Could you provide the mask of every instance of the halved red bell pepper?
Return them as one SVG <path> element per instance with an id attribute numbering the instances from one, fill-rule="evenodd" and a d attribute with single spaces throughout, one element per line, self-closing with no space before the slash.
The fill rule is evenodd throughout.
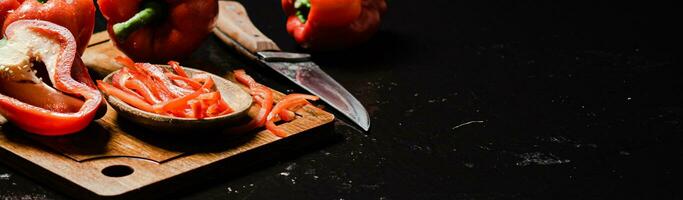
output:
<path id="1" fill-rule="evenodd" d="M 6 40 L 4 44 L 0 44 L 0 84 L 0 114 L 20 128 L 26 131 L 43 135 L 62 135 L 76 132 L 86 128 L 96 115 L 98 107 L 102 105 L 103 99 L 99 91 L 95 89 L 85 67 L 77 54 L 76 41 L 68 29 L 50 22 L 37 20 L 20 20 L 8 25 L 5 31 Z M 47 72 L 41 76 L 33 67 L 36 60 L 42 61 Z M 48 84 L 41 79 L 50 79 Z"/>
<path id="2" fill-rule="evenodd" d="M 366 41 L 376 32 L 379 27 L 381 20 L 381 15 L 387 10 L 387 5 L 385 0 L 281 0 L 282 7 L 287 17 L 287 30 L 302 47 L 314 50 L 328 50 L 348 47 L 356 45 Z"/>
<path id="3" fill-rule="evenodd" d="M 48 21 L 67 28 L 75 38 L 78 48 L 78 56 L 83 53 L 93 32 L 95 20 L 96 9 L 92 0 L 0 0 L 0 26 L 4 32 L 8 25 L 17 20 L 30 19 L 34 19 Z"/>
<path id="4" fill-rule="evenodd" d="M 190 55 L 212 31 L 218 11 L 217 0 L 160 0 L 154 1 L 146 0 L 97 0 L 100 10 L 107 20 L 108 31 L 116 46 L 128 56 L 138 61 L 164 61 Z"/>

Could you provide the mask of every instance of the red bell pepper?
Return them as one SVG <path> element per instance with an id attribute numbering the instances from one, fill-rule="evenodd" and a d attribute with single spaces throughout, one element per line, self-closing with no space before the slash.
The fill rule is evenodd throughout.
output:
<path id="1" fill-rule="evenodd" d="M 218 11 L 217 0 L 162 0 L 154 1 L 132 0 L 97 0 L 100 10 L 107 20 L 108 32 L 118 49 L 124 52 L 127 56 L 139 61 L 164 61 L 187 56 L 195 50 L 213 29 Z"/>
<path id="2" fill-rule="evenodd" d="M 94 86 L 83 63 L 77 55 L 76 41 L 68 29 L 50 22 L 37 20 L 20 20 L 9 24 L 5 30 L 6 41 L 0 45 L 0 95 L 0 113 L 11 122 L 25 131 L 43 135 L 62 135 L 76 132 L 86 128 L 94 118 L 103 101 L 101 94 Z M 36 60 L 42 61 L 45 67 L 45 75 L 33 67 Z M 49 79 L 49 84 L 44 82 L 43 79 Z"/>
<path id="3" fill-rule="evenodd" d="M 25 19 L 34 19 L 48 21 L 67 28 L 75 38 L 78 46 L 78 55 L 82 55 L 86 47 L 93 32 L 96 10 L 92 0 L 0 0 L 0 26 L 4 32 L 8 25 L 15 21 Z"/>
<path id="4" fill-rule="evenodd" d="M 381 20 L 381 15 L 387 10 L 387 5 L 385 0 L 281 0 L 281 4 L 284 11 L 287 16 L 287 30 L 302 47 L 314 50 L 329 50 L 343 48 L 353 46 L 366 41 L 376 32 L 379 27 Z"/>

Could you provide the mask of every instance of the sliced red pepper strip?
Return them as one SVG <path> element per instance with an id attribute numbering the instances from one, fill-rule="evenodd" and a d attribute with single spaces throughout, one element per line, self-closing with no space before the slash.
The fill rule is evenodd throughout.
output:
<path id="1" fill-rule="evenodd" d="M 312 95 L 300 94 L 289 94 L 283 98 L 283 99 L 274 106 L 271 112 L 267 117 L 266 128 L 274 134 L 280 137 L 285 137 L 287 136 L 286 132 L 282 130 L 282 129 L 275 125 L 274 120 L 274 115 L 278 115 L 282 119 L 282 112 L 294 107 L 296 107 L 310 103 L 307 100 L 317 100 L 320 98 Z"/>
<path id="2" fill-rule="evenodd" d="M 246 74 L 245 70 L 241 69 L 238 69 L 233 71 L 234 76 L 236 80 L 251 89 L 252 89 L 259 86 L 261 84 L 259 84 L 250 76 Z"/>
<path id="3" fill-rule="evenodd" d="M 219 94 L 218 105 L 219 109 L 222 109 L 223 111 L 217 115 L 223 115 L 228 114 L 234 112 L 234 111 L 229 105 L 225 100 L 224 101 L 220 95 Z"/>
<path id="4" fill-rule="evenodd" d="M 202 109 L 202 113 L 208 116 L 211 116 L 208 112 L 209 107 L 212 106 L 218 108 L 218 100 L 220 96 L 221 95 L 217 92 L 209 92 L 211 93 L 207 93 L 200 95 L 197 99 L 197 101 L 201 104 L 203 111 Z"/>
<path id="5" fill-rule="evenodd" d="M 114 60 L 121 64 L 125 67 L 131 69 L 129 68 L 134 68 L 135 62 L 131 59 L 127 57 L 122 56 L 118 56 L 114 58 Z"/>
<path id="6" fill-rule="evenodd" d="M 291 121 L 295 119 L 296 117 L 296 113 L 290 110 L 282 110 L 278 115 L 280 118 L 281 119 L 285 121 Z"/>
<path id="7" fill-rule="evenodd" d="M 201 102 L 196 100 L 193 100 L 189 102 L 188 103 L 193 111 L 194 116 L 192 117 L 199 119 L 203 119 L 204 117 L 204 112 L 202 108 L 203 106 Z"/>
<path id="8" fill-rule="evenodd" d="M 107 83 L 106 83 L 99 80 L 97 82 L 98 87 L 103 91 L 108 94 L 117 98 L 133 106 L 144 111 L 150 112 L 154 112 L 152 106 L 140 98 L 137 97 L 132 94 L 127 92 Z"/>
<path id="9" fill-rule="evenodd" d="M 257 104 L 259 104 L 260 108 L 258 113 L 248 124 L 231 129 L 232 131 L 236 131 L 241 132 L 252 130 L 259 127 L 263 126 L 265 124 L 267 128 L 275 126 L 274 122 L 271 124 L 267 123 L 267 117 L 271 112 L 273 108 L 273 96 L 272 91 L 268 88 L 258 83 L 242 69 L 232 71 L 236 80 L 249 88 L 250 92 Z M 284 135 L 276 130 L 274 133 L 279 136 Z"/>
<path id="10" fill-rule="evenodd" d="M 184 118 L 192 118 L 195 116 L 193 111 L 190 105 L 183 105 L 183 106 L 179 108 L 174 110 L 170 110 L 166 112 L 158 113 L 159 114 L 169 115 L 172 116 Z M 189 100 L 188 103 L 190 102 Z"/>
<path id="11" fill-rule="evenodd" d="M 128 74 L 122 71 L 119 72 L 114 74 L 112 78 L 112 85 L 113 85 L 120 88 L 123 87 L 123 86 L 125 82 L 130 76 L 128 76 Z"/>
<path id="12" fill-rule="evenodd" d="M 284 99 L 276 104 L 272 111 L 268 115 L 266 123 L 266 129 L 279 137 L 287 137 L 288 135 L 286 132 L 276 125 L 275 126 L 275 122 L 279 119 L 286 120 L 284 121 L 289 121 L 293 120 L 294 116 L 283 117 L 288 111 L 294 115 L 294 113 L 288 109 L 305 105 L 310 103 L 302 98 L 296 99 Z M 287 120 L 284 119 L 287 118 Z"/>
<path id="13" fill-rule="evenodd" d="M 187 84 L 190 88 L 195 90 L 201 88 L 202 86 L 202 84 L 192 79 L 182 76 L 166 72 L 165 75 L 169 77 L 172 80 L 178 80 L 183 82 Z"/>
<path id="14" fill-rule="evenodd" d="M 214 99 L 210 100 L 207 100 L 207 102 L 216 102 L 211 104 L 212 105 L 208 107 L 206 112 L 209 113 L 213 113 L 210 115 L 215 116 L 225 115 L 234 112 L 234 111 L 222 98 L 222 97 L 219 92 L 218 95 L 213 96 Z"/>
<path id="15" fill-rule="evenodd" d="M 250 92 L 256 103 L 260 105 L 259 113 L 248 124 L 231 129 L 233 131 L 247 131 L 264 125 L 273 134 L 280 137 L 286 137 L 287 133 L 276 125 L 275 126 L 275 121 L 279 119 L 283 119 L 287 121 L 291 121 L 295 118 L 295 114 L 290 109 L 302 106 L 310 103 L 306 100 L 319 100 L 319 97 L 313 95 L 299 94 L 291 94 L 284 97 L 278 104 L 273 107 L 273 100 L 272 91 L 266 87 L 256 82 L 253 78 L 246 74 L 244 70 L 241 69 L 233 71 L 236 80 L 249 88 Z"/>
<path id="16" fill-rule="evenodd" d="M 205 93 L 199 96 L 198 99 L 205 100 L 215 100 L 219 98 L 220 96 L 221 95 L 217 92 L 207 92 L 209 93 Z"/>
<path id="17" fill-rule="evenodd" d="M 210 77 L 208 74 L 195 74 L 191 79 L 195 81 L 203 84 L 204 83 L 206 79 Z"/>
<path id="18" fill-rule="evenodd" d="M 276 125 L 275 124 L 273 120 L 267 120 L 265 124 L 266 129 L 268 130 L 275 135 L 279 137 L 287 137 L 288 135 L 287 133 Z"/>
<path id="19" fill-rule="evenodd" d="M 188 94 L 193 92 L 195 90 L 181 87 L 173 83 L 173 82 L 167 75 L 166 77 L 166 73 L 171 73 L 166 71 L 169 71 L 163 68 L 150 64 L 148 65 L 158 70 L 155 74 L 155 78 L 159 78 L 165 87 L 166 86 L 174 95 L 178 95 L 180 96 Z"/>
<path id="20" fill-rule="evenodd" d="M 262 126 L 265 122 L 266 120 L 267 114 L 271 112 L 273 105 L 273 96 L 272 91 L 264 86 L 259 86 L 251 90 L 257 94 L 255 95 L 260 96 L 264 99 L 261 103 L 261 110 L 255 119 L 256 119 L 256 123 L 254 125 L 258 127 Z"/>
<path id="21" fill-rule="evenodd" d="M 174 61 L 169 61 L 168 63 L 172 68 L 175 72 L 177 74 L 180 76 L 187 78 L 189 78 L 189 77 L 185 71 L 182 66 L 180 66 L 178 62 Z"/>
<path id="22" fill-rule="evenodd" d="M 111 79 L 112 81 L 112 85 L 124 91 L 141 99 L 145 99 L 146 98 L 137 93 L 132 89 L 127 87 L 126 83 L 131 80 L 130 78 L 130 74 L 120 71 L 116 73 L 115 73 Z"/>
<path id="23" fill-rule="evenodd" d="M 163 113 L 180 109 L 181 108 L 186 105 L 187 105 L 188 101 L 189 101 L 197 97 L 204 92 L 201 90 L 197 90 L 191 94 L 183 96 L 161 103 L 154 105 L 154 110 L 158 113 Z"/>
<path id="24" fill-rule="evenodd" d="M 200 95 L 197 99 L 204 103 L 208 105 L 218 104 L 218 102 L 220 98 L 220 94 L 217 92 L 208 92 L 210 93 L 205 93 Z"/>
<path id="25" fill-rule="evenodd" d="M 182 88 L 189 89 L 189 90 L 193 90 L 193 88 L 184 82 L 176 79 L 171 79 L 174 84 Z"/>
<path id="26" fill-rule="evenodd" d="M 273 110 L 269 116 L 270 117 L 275 114 L 282 118 L 287 118 L 292 115 L 286 112 L 291 112 L 290 110 L 294 108 L 302 106 L 307 104 L 311 104 L 306 100 L 318 101 L 319 97 L 312 95 L 302 94 L 298 94 L 290 94 L 286 96 L 279 102 L 274 106 Z M 289 119 L 284 121 L 290 121 Z"/>
<path id="27" fill-rule="evenodd" d="M 213 79 L 209 78 L 207 78 L 202 88 L 188 95 L 182 96 L 175 99 L 170 100 L 166 102 L 155 105 L 154 106 L 154 110 L 158 112 L 163 112 L 171 110 L 175 110 L 182 107 L 182 106 L 187 105 L 187 102 L 195 98 L 209 90 L 213 85 Z"/>
<path id="28" fill-rule="evenodd" d="M 129 68 L 124 67 L 117 73 L 122 75 L 120 76 L 124 76 L 127 78 L 124 80 L 119 80 L 119 83 L 115 82 L 117 81 L 116 74 L 112 79 L 113 85 L 120 89 L 132 91 L 134 93 L 140 95 L 140 98 L 146 101 L 151 104 L 155 104 L 161 102 L 145 84 L 141 81 L 132 77 Z"/>
<path id="29" fill-rule="evenodd" d="M 154 104 L 162 102 L 159 99 L 154 96 L 150 89 L 143 84 L 140 80 L 134 79 L 128 79 L 124 84 L 124 88 L 129 88 L 135 91 L 136 93 L 137 94 L 142 95 L 143 99 L 147 102 L 151 104 Z"/>
<path id="30" fill-rule="evenodd" d="M 271 113 L 272 115 L 276 115 L 282 119 L 286 118 L 288 117 L 281 117 L 289 114 L 286 112 L 294 112 L 291 110 L 295 110 L 305 105 L 311 104 L 305 99 L 293 99 L 289 102 L 288 103 L 287 101 L 288 105 L 284 105 L 278 109 L 276 113 L 274 109 Z M 290 120 L 286 120 L 284 121 L 288 121 Z"/>
<path id="31" fill-rule="evenodd" d="M 163 101 L 167 101 L 173 98 L 169 94 L 163 93 L 156 83 L 152 79 L 152 78 L 146 75 L 135 66 L 135 62 L 129 58 L 120 56 L 119 56 L 115 58 L 115 60 L 126 67 L 129 73 L 136 79 L 141 81 L 159 100 Z"/>
<path id="32" fill-rule="evenodd" d="M 231 131 L 240 132 L 244 132 L 252 130 L 259 127 L 263 126 L 266 121 L 267 115 L 271 112 L 273 104 L 273 100 L 272 91 L 266 87 L 259 85 L 252 89 L 251 90 L 253 95 L 257 96 L 261 96 L 264 100 L 259 103 L 257 102 L 260 106 L 258 114 L 248 123 L 245 125 L 237 127 L 230 129 Z"/>
<path id="33" fill-rule="evenodd" d="M 183 93 L 177 90 L 173 90 L 172 83 L 168 77 L 164 76 L 164 71 L 159 68 L 151 64 L 147 63 L 136 63 L 135 66 L 138 70 L 142 72 L 153 80 L 152 84 L 153 83 L 158 87 L 160 92 L 173 98 L 179 97 L 184 95 Z"/>
<path id="34" fill-rule="evenodd" d="M 229 114 L 235 111 L 231 108 L 229 106 L 228 109 L 223 110 L 223 111 L 216 115 L 217 116 L 219 116 Z"/>
<path id="35" fill-rule="evenodd" d="M 209 105 L 207 109 L 206 108 L 206 113 L 208 117 L 212 117 L 216 116 L 220 113 L 219 106 L 218 104 L 212 104 L 214 105 Z"/>

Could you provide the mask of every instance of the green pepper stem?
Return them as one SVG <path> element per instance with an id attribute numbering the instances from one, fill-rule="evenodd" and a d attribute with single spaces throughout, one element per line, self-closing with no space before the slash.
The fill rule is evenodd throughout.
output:
<path id="1" fill-rule="evenodd" d="M 47 2 L 47 0 L 37 0 L 38 2 L 43 3 L 43 4 Z"/>
<path id="2" fill-rule="evenodd" d="M 308 16 L 309 10 L 310 12 L 311 5 L 309 0 L 296 0 L 294 3 L 294 7 L 296 10 L 296 15 L 302 23 L 306 23 Z"/>
<path id="3" fill-rule="evenodd" d="M 115 35 L 120 41 L 124 40 L 131 34 L 141 28 L 161 18 L 162 16 L 163 5 L 157 2 L 153 1 L 148 1 L 143 4 L 142 10 L 137 13 L 132 17 L 126 21 L 118 23 L 113 26 L 113 30 Z"/>

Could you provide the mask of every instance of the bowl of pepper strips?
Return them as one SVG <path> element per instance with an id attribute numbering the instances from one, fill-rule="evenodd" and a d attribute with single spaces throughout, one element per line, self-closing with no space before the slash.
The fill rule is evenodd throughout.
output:
<path id="1" fill-rule="evenodd" d="M 105 98 L 119 115 L 139 125 L 156 131 L 168 133 L 185 133 L 210 129 L 223 128 L 240 123 L 245 116 L 253 101 L 251 96 L 236 84 L 221 77 L 199 70 L 180 66 L 177 62 L 171 61 L 166 65 L 155 65 L 147 63 L 137 63 L 126 57 L 117 57 L 116 61 L 124 67 L 108 75 L 102 80 L 97 82 L 98 88 L 105 94 Z"/>

